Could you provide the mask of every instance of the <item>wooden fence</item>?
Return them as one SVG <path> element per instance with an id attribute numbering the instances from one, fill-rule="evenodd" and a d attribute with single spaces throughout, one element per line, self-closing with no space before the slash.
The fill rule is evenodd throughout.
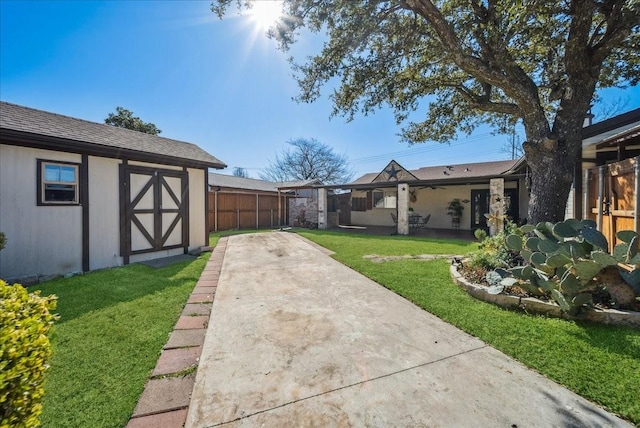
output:
<path id="1" fill-rule="evenodd" d="M 590 218 L 596 222 L 600 231 L 607 237 L 610 246 L 609 251 L 617 242 L 616 233 L 621 230 L 633 230 L 638 231 L 638 224 L 639 220 L 636 210 L 638 203 L 638 158 L 632 158 L 618 162 L 605 165 L 587 170 L 585 174 L 585 182 L 584 209 L 583 218 Z"/>
<path id="2" fill-rule="evenodd" d="M 270 228 L 288 224 L 288 201 L 291 196 L 287 195 L 280 195 L 280 211 L 277 195 L 257 193 L 247 193 L 218 191 L 220 192 L 209 192 L 209 225 L 210 231 L 221 231 L 233 229 Z"/>

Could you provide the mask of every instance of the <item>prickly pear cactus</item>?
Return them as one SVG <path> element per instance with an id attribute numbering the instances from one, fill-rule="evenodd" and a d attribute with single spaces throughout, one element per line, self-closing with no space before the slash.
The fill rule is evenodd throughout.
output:
<path id="1" fill-rule="evenodd" d="M 619 306 L 631 305 L 635 299 L 635 290 L 624 281 L 632 282 L 640 288 L 640 250 L 638 234 L 632 231 L 620 231 L 617 236 L 623 242 L 614 248 L 613 255 L 609 254 L 609 244 L 605 236 L 597 230 L 594 221 L 569 219 L 555 224 L 547 222 L 522 226 L 520 230 L 524 236 L 513 234 L 506 237 L 505 244 L 511 251 L 518 252 L 526 262 L 527 266 L 509 269 L 509 276 L 518 280 L 519 284 L 530 291 L 535 290 L 538 294 L 547 295 L 556 301 L 565 312 L 575 314 L 585 305 L 592 304 L 591 293 L 599 284 L 604 285 Z M 639 269 L 628 273 L 619 273 L 618 263 L 635 264 Z"/>

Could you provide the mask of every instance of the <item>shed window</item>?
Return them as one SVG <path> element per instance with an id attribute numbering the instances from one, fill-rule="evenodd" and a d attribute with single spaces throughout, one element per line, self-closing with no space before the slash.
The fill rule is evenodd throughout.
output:
<path id="1" fill-rule="evenodd" d="M 397 208 L 397 192 L 393 192 L 373 191 L 373 206 L 376 208 Z"/>
<path id="2" fill-rule="evenodd" d="M 40 200 L 41 204 L 79 204 L 78 191 L 78 165 L 74 164 L 40 161 L 39 166 L 40 192 Z"/>

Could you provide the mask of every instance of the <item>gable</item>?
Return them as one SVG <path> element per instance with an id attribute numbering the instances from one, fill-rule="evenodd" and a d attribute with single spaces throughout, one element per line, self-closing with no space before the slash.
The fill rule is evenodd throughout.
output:
<path id="1" fill-rule="evenodd" d="M 375 183 L 402 182 L 413 181 L 418 179 L 411 173 L 394 160 L 393 160 L 370 182 Z"/>

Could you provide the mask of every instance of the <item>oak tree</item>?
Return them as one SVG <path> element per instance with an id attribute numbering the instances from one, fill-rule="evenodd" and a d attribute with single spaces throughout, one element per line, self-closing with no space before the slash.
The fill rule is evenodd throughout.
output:
<path id="1" fill-rule="evenodd" d="M 321 87 L 338 82 L 331 95 L 335 114 L 351 119 L 358 113 L 367 114 L 383 106 L 391 106 L 402 129 L 402 139 L 410 143 L 452 140 L 460 131 L 468 133 L 481 124 L 489 124 L 506 133 L 519 120 L 524 125 L 526 140 L 523 146 L 532 177 L 528 221 L 557 221 L 563 218 L 576 164 L 581 157 L 581 130 L 584 118 L 599 88 L 638 84 L 640 73 L 639 0 L 511 0 L 284 0 L 284 16 L 269 32 L 279 43 L 280 49 L 288 50 L 304 29 L 327 35 L 320 52 L 298 65 L 292 60 L 300 88 L 299 101 L 311 102 L 321 97 Z M 231 4 L 246 6 L 246 0 L 218 0 L 211 8 L 222 18 Z M 424 115 L 416 119 L 416 112 L 424 110 Z"/>
<path id="2" fill-rule="evenodd" d="M 287 142 L 291 149 L 285 150 L 274 159 L 260 176 L 264 180 L 280 182 L 284 181 L 305 180 L 318 180 L 324 184 L 330 184 L 345 183 L 351 180 L 353 176 L 347 157 L 335 153 L 332 148 L 314 139 L 297 139 Z"/>

